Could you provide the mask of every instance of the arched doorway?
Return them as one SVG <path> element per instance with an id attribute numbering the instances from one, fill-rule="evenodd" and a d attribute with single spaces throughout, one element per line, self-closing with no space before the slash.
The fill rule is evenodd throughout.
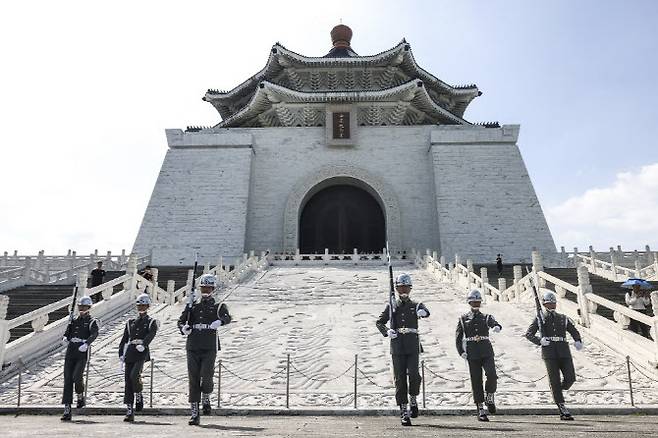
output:
<path id="1" fill-rule="evenodd" d="M 310 197 L 304 205 L 300 216 L 299 227 L 299 245 L 301 253 L 322 253 L 326 247 L 332 253 L 351 253 L 355 247 L 361 252 L 379 252 L 385 247 L 386 233 L 385 217 L 379 202 L 367 191 L 354 185 L 340 184 L 323 188 Z"/>

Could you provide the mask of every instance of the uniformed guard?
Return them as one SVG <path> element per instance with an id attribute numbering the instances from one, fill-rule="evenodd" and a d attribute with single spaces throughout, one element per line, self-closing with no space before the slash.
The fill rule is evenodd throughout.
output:
<path id="1" fill-rule="evenodd" d="M 143 397 L 142 371 L 144 363 L 151 360 L 149 346 L 156 335 L 158 328 L 158 322 L 147 314 L 151 302 L 150 295 L 142 294 L 137 297 L 136 302 L 138 317 L 129 320 L 126 324 L 119 348 L 120 359 L 124 366 L 124 379 L 125 383 L 124 400 L 126 407 L 126 415 L 123 421 L 134 422 L 134 411 L 140 412 L 143 408 Z M 135 408 L 132 407 L 135 402 Z"/>
<path id="2" fill-rule="evenodd" d="M 411 426 L 411 418 L 416 418 L 419 413 L 417 398 L 420 390 L 421 378 L 419 371 L 419 356 L 421 349 L 418 332 L 418 318 L 429 318 L 430 312 L 423 303 L 413 301 L 409 297 L 412 287 L 411 277 L 407 274 L 401 274 L 396 278 L 395 285 L 398 296 L 393 314 L 394 321 L 392 325 L 396 329 L 389 329 L 386 325 L 389 321 L 389 306 L 388 304 L 376 322 L 377 327 L 384 337 L 390 337 L 390 348 L 394 371 L 394 380 L 396 388 L 395 398 L 400 409 L 401 425 L 406 426 Z M 407 408 L 408 403 L 410 404 L 410 412 Z"/>
<path id="3" fill-rule="evenodd" d="M 558 407 L 561 420 L 574 420 L 564 403 L 563 390 L 567 390 L 572 386 L 576 379 L 575 371 L 566 333 L 570 333 L 575 342 L 574 346 L 579 352 L 583 347 L 582 338 L 571 320 L 565 315 L 555 311 L 557 303 L 557 295 L 547 290 L 543 295 L 543 304 L 546 310 L 541 315 L 543 326 L 543 333 L 540 333 L 541 337 L 535 336 L 540 327 L 537 316 L 532 322 L 525 335 L 528 340 L 542 347 L 542 357 L 546 365 L 550 386 L 554 400 Z M 559 378 L 561 372 L 564 379 Z"/>
<path id="4" fill-rule="evenodd" d="M 493 348 L 489 339 L 489 329 L 497 333 L 501 331 L 502 327 L 492 315 L 485 314 L 480 311 L 482 300 L 482 293 L 477 290 L 471 290 L 467 296 L 467 301 L 471 308 L 469 312 L 460 316 L 456 330 L 456 347 L 460 356 L 468 362 L 474 402 L 476 402 L 478 421 L 490 421 L 482 404 L 485 403 L 490 414 L 495 414 L 496 408 L 494 397 L 497 387 L 497 378 Z M 482 369 L 486 376 L 485 387 L 483 391 Z M 486 398 L 484 391 L 486 389 Z"/>
<path id="5" fill-rule="evenodd" d="M 193 425 L 200 425 L 200 420 L 199 404 L 203 393 L 202 409 L 205 415 L 211 414 L 211 407 L 210 396 L 213 391 L 213 376 L 217 351 L 221 349 L 217 334 L 218 328 L 231 322 L 231 317 L 226 305 L 215 303 L 213 293 L 216 284 L 215 276 L 211 274 L 205 274 L 200 277 L 199 284 L 201 298 L 199 302 L 194 302 L 194 297 L 190 295 L 188 304 L 179 319 L 178 326 L 182 334 L 187 336 L 186 344 L 189 385 L 189 401 L 191 405 L 191 417 L 188 424 Z"/>
<path id="6" fill-rule="evenodd" d="M 92 305 L 92 299 L 88 296 L 83 296 L 78 299 L 78 307 L 79 315 L 71 321 L 67 327 L 62 341 L 67 344 L 64 366 L 64 385 L 62 402 L 65 406 L 64 413 L 61 418 L 62 421 L 70 421 L 72 418 L 72 412 L 71 407 L 73 395 L 73 385 L 77 396 L 77 408 L 83 408 L 85 405 L 83 375 L 88 360 L 89 348 L 90 344 L 98 337 L 99 324 L 97 320 L 91 317 L 89 312 Z"/>

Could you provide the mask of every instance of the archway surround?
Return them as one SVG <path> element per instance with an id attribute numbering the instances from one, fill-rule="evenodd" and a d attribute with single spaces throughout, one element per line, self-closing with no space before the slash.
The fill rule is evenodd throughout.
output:
<path id="1" fill-rule="evenodd" d="M 385 217 L 387 238 L 392 251 L 402 250 L 402 243 L 400 209 L 397 197 L 391 186 L 380 178 L 365 170 L 347 163 L 335 163 L 322 166 L 309 173 L 296 184 L 294 185 L 288 198 L 284 212 L 284 222 L 283 245 L 284 250 L 294 252 L 299 246 L 299 221 L 302 210 L 306 202 L 322 189 L 335 185 L 353 185 L 367 191 L 379 202 Z"/>

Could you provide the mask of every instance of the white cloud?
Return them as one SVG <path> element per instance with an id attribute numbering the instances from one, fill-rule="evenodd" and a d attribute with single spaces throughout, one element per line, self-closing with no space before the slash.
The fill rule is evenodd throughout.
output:
<path id="1" fill-rule="evenodd" d="M 597 250 L 606 250 L 611 246 L 621 245 L 628 249 L 643 249 L 646 244 L 656 247 L 658 243 L 658 162 L 642 167 L 636 171 L 619 173 L 613 183 L 607 187 L 589 189 L 581 195 L 573 197 L 554 207 L 549 207 L 547 217 L 558 246 L 563 245 L 569 248 L 576 246 L 583 249 L 592 244 Z"/>

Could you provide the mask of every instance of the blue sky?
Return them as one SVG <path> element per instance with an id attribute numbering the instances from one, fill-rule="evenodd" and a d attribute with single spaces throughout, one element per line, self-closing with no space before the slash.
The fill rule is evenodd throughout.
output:
<path id="1" fill-rule="evenodd" d="M 476 83 L 485 94 L 473 102 L 464 116 L 469 120 L 522 124 L 519 145 L 558 246 L 643 247 L 647 243 L 658 249 L 658 173 L 656 145 L 658 117 L 655 80 L 658 76 L 658 1 L 490 1 L 429 1 L 235 2 L 113 2 L 102 5 L 91 2 L 4 2 L 0 8 L 0 54 L 4 67 L 0 84 L 0 118 L 3 134 L 0 138 L 0 182 L 3 186 L 0 221 L 0 250 L 64 252 L 68 247 L 82 251 L 131 248 L 166 149 L 164 129 L 218 123 L 217 111 L 200 99 L 207 88 L 230 89 L 262 68 L 274 41 L 306 55 L 323 55 L 330 48 L 329 29 L 341 20 L 355 31 L 352 46 L 360 54 L 378 53 L 407 38 L 420 66 L 451 84 Z"/>

